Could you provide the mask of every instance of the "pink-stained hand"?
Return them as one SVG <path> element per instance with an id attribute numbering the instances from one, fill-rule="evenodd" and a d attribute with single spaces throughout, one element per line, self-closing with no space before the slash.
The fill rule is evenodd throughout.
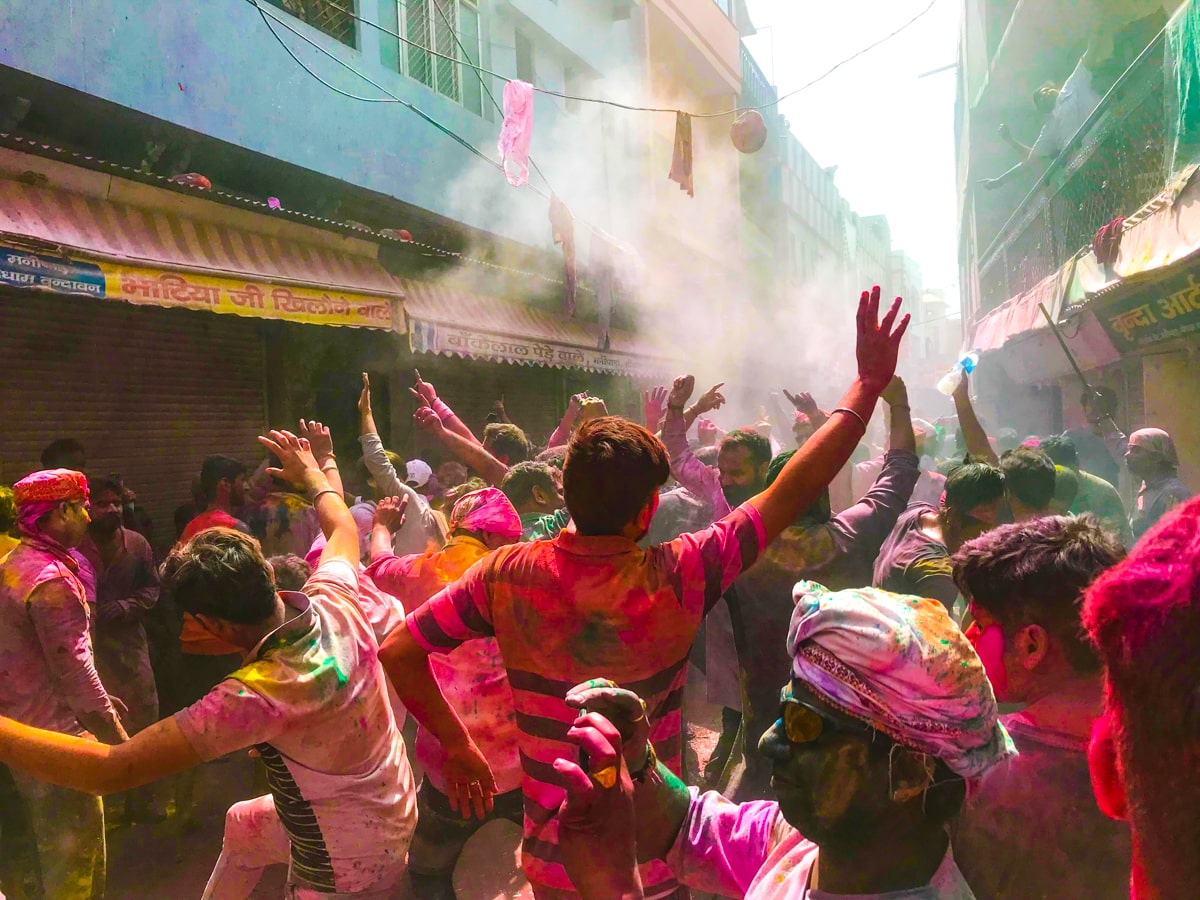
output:
<path id="1" fill-rule="evenodd" d="M 620 750 L 621 735 L 616 726 L 600 714 L 590 713 L 576 719 L 566 736 L 580 748 L 580 763 L 560 758 L 553 765 L 568 794 L 559 811 L 558 843 L 564 866 L 575 887 L 584 897 L 607 898 L 641 897 L 641 886 L 637 871 L 636 828 L 633 799 L 634 787 Z"/>
<path id="2" fill-rule="evenodd" d="M 439 435 L 445 432 L 445 427 L 437 413 L 430 406 L 422 406 L 417 409 L 414 414 L 414 424 L 421 430 L 434 435 Z"/>
<path id="3" fill-rule="evenodd" d="M 719 439 L 720 429 L 711 419 L 705 418 L 700 418 L 697 422 L 697 431 L 699 442 L 702 447 L 708 447 L 715 446 Z"/>
<path id="4" fill-rule="evenodd" d="M 902 302 L 901 298 L 897 297 L 880 323 L 879 318 L 880 288 L 876 286 L 870 291 L 864 291 L 861 296 L 856 320 L 857 328 L 857 341 L 856 352 L 860 382 L 863 386 L 877 394 L 885 389 L 895 373 L 900 343 L 911 318 L 906 313 L 896 326 Z"/>
<path id="5" fill-rule="evenodd" d="M 658 430 L 664 414 L 668 392 L 665 387 L 659 386 L 643 392 L 644 423 L 647 429 L 653 432 Z"/>
<path id="6" fill-rule="evenodd" d="M 433 385 L 423 380 L 419 371 L 414 369 L 414 374 L 416 381 L 414 391 L 427 405 L 432 406 L 438 400 L 438 395 Z"/>
<path id="7" fill-rule="evenodd" d="M 452 809 L 461 813 L 463 818 L 470 819 L 473 813 L 476 818 L 482 819 L 493 810 L 493 798 L 496 792 L 496 785 L 489 765 L 477 746 L 469 738 L 467 744 L 457 747 L 444 745 L 445 757 L 442 770 L 447 786 L 447 793 Z"/>
<path id="8" fill-rule="evenodd" d="M 639 771 L 645 763 L 650 730 L 645 703 L 636 693 L 622 688 L 609 679 L 597 678 L 575 685 L 566 693 L 565 702 L 571 708 L 580 710 L 582 714 L 598 714 L 615 727 L 620 734 L 622 753 L 631 771 Z"/>
<path id="9" fill-rule="evenodd" d="M 580 424 L 595 418 L 603 417 L 608 415 L 605 401 L 599 398 L 589 397 L 584 402 L 580 410 L 578 420 Z"/>
<path id="10" fill-rule="evenodd" d="M 404 525 L 409 498 L 405 495 L 401 497 L 384 497 L 378 502 L 374 515 L 374 524 L 386 527 L 388 531 L 394 534 Z"/>

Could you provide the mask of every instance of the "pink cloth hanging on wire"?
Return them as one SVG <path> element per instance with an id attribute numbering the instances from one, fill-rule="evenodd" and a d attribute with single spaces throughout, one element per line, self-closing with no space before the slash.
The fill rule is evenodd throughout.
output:
<path id="1" fill-rule="evenodd" d="M 505 175 L 511 186 L 524 186 L 528 181 L 529 168 L 528 164 L 533 124 L 533 88 L 531 84 L 514 79 L 505 85 L 503 95 L 504 118 L 498 146 Z"/>

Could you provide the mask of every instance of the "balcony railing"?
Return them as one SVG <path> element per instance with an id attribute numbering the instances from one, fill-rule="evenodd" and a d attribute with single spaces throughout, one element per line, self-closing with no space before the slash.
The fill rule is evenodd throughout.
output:
<path id="1" fill-rule="evenodd" d="M 1007 220 L 980 258 L 979 273 L 981 309 L 985 311 L 1030 288 L 1056 270 L 1090 242 L 1098 228 L 1118 216 L 1131 214 L 1164 188 L 1171 176 L 1167 143 L 1166 84 L 1163 61 L 1164 39 L 1161 35 L 1130 66 L 1099 103 L 1096 109 Z"/>

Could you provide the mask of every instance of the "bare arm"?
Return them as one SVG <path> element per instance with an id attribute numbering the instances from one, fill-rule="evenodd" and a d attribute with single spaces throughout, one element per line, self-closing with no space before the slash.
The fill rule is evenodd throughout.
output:
<path id="1" fill-rule="evenodd" d="M 432 408 L 448 431 L 453 432 L 467 441 L 476 445 L 482 444 L 469 428 L 438 395 L 433 385 L 423 380 L 419 371 L 414 370 L 416 385 L 410 391 L 417 400 L 419 405 Z M 503 407 L 501 402 L 501 412 Z"/>
<path id="2" fill-rule="evenodd" d="M 998 132 L 1001 138 L 1012 148 L 1018 153 L 1023 160 L 1027 160 L 1032 155 L 1033 149 L 1031 145 L 1026 145 L 1022 143 L 1015 138 L 1006 124 L 1002 123 L 999 127 Z"/>
<path id="3" fill-rule="evenodd" d="M 888 449 L 916 454 L 916 441 L 911 419 L 911 413 L 906 386 L 900 376 L 896 376 L 880 396 L 887 404 L 887 411 L 889 415 L 889 426 Z"/>
<path id="4" fill-rule="evenodd" d="M 426 406 L 418 409 L 414 416 L 414 421 L 418 427 L 435 438 L 446 449 L 462 462 L 477 473 L 491 485 L 500 485 L 509 469 L 480 445 L 469 441 L 453 431 L 448 430 L 432 408 Z"/>
<path id="5" fill-rule="evenodd" d="M 965 371 L 953 397 L 960 426 L 966 445 L 967 451 L 974 460 L 989 463 L 994 466 L 999 464 L 999 459 L 989 443 L 986 433 L 977 416 L 970 399 L 969 378 Z"/>
<path id="6" fill-rule="evenodd" d="M 726 400 L 720 390 L 725 383 L 719 383 L 711 388 L 698 399 L 696 403 L 684 411 L 683 416 L 685 425 L 684 429 L 685 433 L 691 428 L 697 418 L 711 411 L 719 409 L 725 404 Z"/>
<path id="7" fill-rule="evenodd" d="M 681 411 L 689 398 L 694 385 L 694 378 L 690 375 L 676 378 L 667 400 L 667 412 L 663 420 L 662 439 L 668 452 L 672 476 L 684 487 L 696 496 L 706 501 L 710 506 L 714 520 L 722 518 L 729 513 L 730 508 L 722 490 L 718 473 L 696 459 L 688 445 L 686 435 L 687 430 L 686 413 Z"/>
<path id="8" fill-rule="evenodd" d="M 812 504 L 850 457 L 862 436 L 880 393 L 886 388 L 894 374 L 900 341 L 908 325 L 909 315 L 896 325 L 901 302 L 899 297 L 879 324 L 879 287 L 862 294 L 857 319 L 858 338 L 857 349 L 859 376 L 842 399 L 840 408 L 850 411 L 835 413 L 787 463 L 774 483 L 750 501 L 762 517 L 767 545 Z"/>
<path id="9" fill-rule="evenodd" d="M 124 743 L 113 746 L 27 726 L 0 717 L 0 761 L 43 781 L 90 794 L 111 794 L 141 786 L 198 765 L 201 761 L 184 736 L 173 718 L 163 719 Z"/>
<path id="10" fill-rule="evenodd" d="M 567 445 L 573 433 L 583 403 L 587 396 L 586 392 L 582 392 L 571 397 L 566 410 L 557 428 L 548 442 L 548 449 Z"/>
<path id="11" fill-rule="evenodd" d="M 380 647 L 379 659 L 401 701 L 422 727 L 428 728 L 443 746 L 447 757 L 443 770 L 447 783 L 452 808 L 460 809 L 467 818 L 472 807 L 479 818 L 492 809 L 492 797 L 496 789 L 490 768 L 456 712 L 445 699 L 429 666 L 429 652 L 422 647 L 411 634 L 408 623 L 404 622 L 391 632 Z M 482 796 L 471 791 L 471 784 L 482 785 Z"/>
<path id="12" fill-rule="evenodd" d="M 308 440 L 286 431 L 272 431 L 268 437 L 260 437 L 259 441 L 280 459 L 280 467 L 267 470 L 270 474 L 284 478 L 290 482 L 305 485 L 314 505 L 322 532 L 327 542 L 321 556 L 321 562 L 341 558 L 357 570 L 360 559 L 357 526 L 346 505 L 341 492 L 332 487 L 326 474 L 317 465 Z"/>

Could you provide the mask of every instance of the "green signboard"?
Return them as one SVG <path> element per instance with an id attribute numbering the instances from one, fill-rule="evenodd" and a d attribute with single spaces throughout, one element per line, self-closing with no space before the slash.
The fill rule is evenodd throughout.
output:
<path id="1" fill-rule="evenodd" d="M 1168 340 L 1200 335 L 1200 271 L 1192 266 L 1189 271 L 1129 291 L 1108 305 L 1102 298 L 1097 305 L 1097 316 L 1118 350 L 1123 353 Z"/>

